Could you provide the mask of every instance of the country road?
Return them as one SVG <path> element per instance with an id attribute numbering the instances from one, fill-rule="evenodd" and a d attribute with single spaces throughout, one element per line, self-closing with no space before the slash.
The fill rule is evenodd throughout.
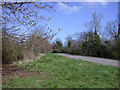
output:
<path id="1" fill-rule="evenodd" d="M 104 65 L 109 65 L 116 66 L 120 67 L 120 62 L 118 66 L 118 60 L 107 59 L 95 57 L 84 56 L 76 55 L 65 54 L 61 53 L 56 53 L 59 55 L 65 56 L 70 58 L 79 59 L 92 62 L 98 63 Z"/>

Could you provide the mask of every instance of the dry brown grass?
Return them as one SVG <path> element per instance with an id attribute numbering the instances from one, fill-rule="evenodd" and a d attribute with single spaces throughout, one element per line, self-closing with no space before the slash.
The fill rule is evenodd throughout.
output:
<path id="1" fill-rule="evenodd" d="M 21 64 L 31 62 L 41 57 L 42 56 L 43 56 L 47 53 L 40 53 L 36 56 L 31 52 L 27 52 L 26 50 L 26 54 L 25 52 L 23 60 L 17 62 L 13 62 L 12 65 L 15 65 L 16 63 Z"/>

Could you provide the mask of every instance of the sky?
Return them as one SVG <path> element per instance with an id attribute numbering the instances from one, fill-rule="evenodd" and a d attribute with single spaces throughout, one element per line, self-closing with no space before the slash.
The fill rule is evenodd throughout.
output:
<path id="1" fill-rule="evenodd" d="M 54 7 L 56 11 L 51 13 L 43 10 L 40 14 L 42 13 L 43 14 L 47 16 L 52 18 L 48 23 L 47 21 L 48 27 L 50 27 L 53 31 L 57 32 L 59 28 L 61 28 L 61 32 L 60 30 L 57 35 L 56 35 L 52 41 L 52 42 L 57 39 L 55 38 L 60 38 L 64 44 L 65 40 L 65 37 L 69 36 L 67 35 L 72 35 L 78 32 L 82 32 L 87 30 L 86 29 L 84 25 L 84 24 L 86 21 L 90 21 L 91 20 L 91 16 L 95 11 L 98 14 L 102 14 L 103 16 L 103 18 L 101 22 L 101 23 L 104 27 L 108 21 L 111 21 L 117 19 L 118 11 L 118 3 L 116 2 L 106 2 L 102 3 L 88 2 L 72 2 L 68 3 L 68 5 L 63 3 L 57 2 L 59 3 L 56 3 Z"/>
<path id="2" fill-rule="evenodd" d="M 46 29 L 48 27 L 50 27 L 54 32 L 58 32 L 56 36 L 55 36 L 51 42 L 52 42 L 58 38 L 59 38 L 62 40 L 63 44 L 66 40 L 65 38 L 69 35 L 74 35 L 76 33 L 86 31 L 85 24 L 84 26 L 85 22 L 92 20 L 91 19 L 91 17 L 94 12 L 98 13 L 96 14 L 101 14 L 103 15 L 103 19 L 102 19 L 101 23 L 104 27 L 106 25 L 108 21 L 111 21 L 117 19 L 118 11 L 118 2 L 96 2 L 98 3 L 92 2 L 70 2 L 67 4 L 59 2 L 55 3 L 54 2 L 54 7 L 53 7 L 56 11 L 49 12 L 45 10 L 41 9 L 40 11 L 39 9 L 38 15 L 44 15 L 44 16 L 52 18 L 50 21 L 43 21 L 38 22 L 38 27 L 40 24 L 40 26 L 44 25 L 43 26 L 47 23 Z M 58 33 L 59 27 L 61 29 Z M 51 2 L 46 2 L 49 3 Z M 100 0 L 102 1 L 104 0 Z"/>

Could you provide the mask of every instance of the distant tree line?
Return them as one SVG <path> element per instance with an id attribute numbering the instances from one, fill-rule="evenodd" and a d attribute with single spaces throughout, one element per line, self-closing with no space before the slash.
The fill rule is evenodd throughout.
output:
<path id="1" fill-rule="evenodd" d="M 119 59 L 120 61 L 120 23 L 119 25 L 118 21 L 111 21 L 107 23 L 105 27 L 104 28 L 101 24 L 101 21 L 103 17 L 101 14 L 97 15 L 98 14 L 94 13 L 92 15 L 92 20 L 88 22 L 85 23 L 85 25 L 87 29 L 86 33 L 85 31 L 83 32 L 77 33 L 71 36 L 70 35 L 66 37 L 66 45 L 64 46 L 59 46 L 57 43 L 58 42 L 62 43 L 60 40 L 56 41 L 56 46 L 56 47 L 60 47 L 62 48 L 57 48 L 57 49 L 63 53 L 67 53 L 81 55 L 90 56 L 99 57 L 115 59 Z M 76 39 L 73 39 L 74 38 Z"/>

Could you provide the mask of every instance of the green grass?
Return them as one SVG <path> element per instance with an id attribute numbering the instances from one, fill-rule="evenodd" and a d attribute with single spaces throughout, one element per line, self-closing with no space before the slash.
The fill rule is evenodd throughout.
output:
<path id="1" fill-rule="evenodd" d="M 56 54 L 50 53 L 33 62 L 21 65 L 19 66 L 28 66 L 32 67 L 28 70 L 35 72 L 33 71 L 37 71 L 44 72 L 44 74 L 43 74 L 38 77 L 37 76 L 33 77 L 28 77 L 23 79 L 21 78 L 15 78 L 8 82 L 2 87 L 5 88 L 26 88 L 24 87 L 31 88 L 42 88 L 46 87 L 51 88 L 118 88 L 118 68 L 113 66 L 104 66 L 96 63 L 85 61 L 80 60 L 72 59 L 62 56 Z M 42 80 L 42 82 L 38 82 L 41 80 Z"/>

